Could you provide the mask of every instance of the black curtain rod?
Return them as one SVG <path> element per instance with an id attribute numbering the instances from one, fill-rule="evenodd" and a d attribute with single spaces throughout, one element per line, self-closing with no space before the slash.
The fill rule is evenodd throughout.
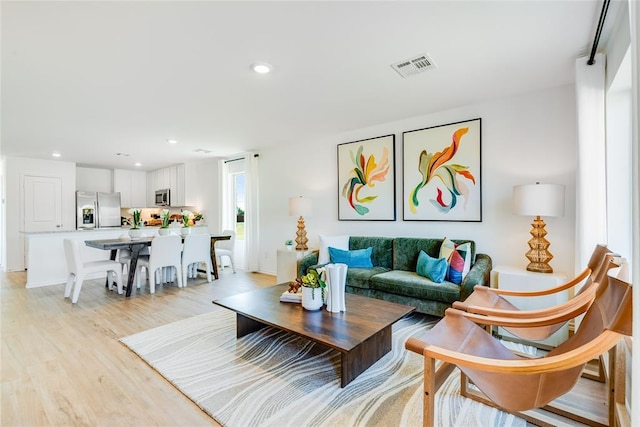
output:
<path id="1" fill-rule="evenodd" d="M 238 158 L 226 160 L 225 159 L 224 163 L 228 163 L 236 161 L 243 160 L 246 158 L 244 157 L 240 157 L 242 158 Z M 254 154 L 253 157 L 255 158 L 259 157 L 259 154 Z"/>
<path id="2" fill-rule="evenodd" d="M 611 0 L 603 0 L 603 7 L 600 16 L 596 32 L 589 59 L 587 62 L 587 65 L 592 65 L 596 62 L 594 59 L 603 27 L 610 1 Z"/>

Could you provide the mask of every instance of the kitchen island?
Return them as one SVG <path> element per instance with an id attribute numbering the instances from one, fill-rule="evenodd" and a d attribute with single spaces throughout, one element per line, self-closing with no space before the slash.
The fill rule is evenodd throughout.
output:
<path id="1" fill-rule="evenodd" d="M 83 230 L 40 232 L 24 232 L 26 249 L 26 260 L 27 278 L 26 287 L 30 288 L 65 283 L 68 275 L 68 271 L 63 243 L 65 239 L 78 240 L 83 262 L 108 259 L 110 253 L 85 246 L 84 241 L 91 239 L 101 239 L 127 237 L 128 228 L 114 227 L 116 228 L 100 228 Z M 94 278 L 104 276 L 99 273 L 87 278 Z"/>

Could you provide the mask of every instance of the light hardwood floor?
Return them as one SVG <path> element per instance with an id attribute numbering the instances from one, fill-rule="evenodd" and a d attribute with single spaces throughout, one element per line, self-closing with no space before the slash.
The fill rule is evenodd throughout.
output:
<path id="1" fill-rule="evenodd" d="M 203 274 L 197 279 L 189 279 L 187 288 L 179 289 L 173 284 L 158 286 L 154 295 L 149 294 L 148 286 L 134 291 L 130 299 L 104 288 L 104 280 L 88 280 L 83 286 L 78 303 L 74 305 L 63 297 L 65 284 L 29 289 L 25 289 L 26 277 L 25 272 L 0 274 L 1 319 L 1 426 L 79 425 L 194 426 L 218 425 L 212 419 L 131 351 L 119 342 L 119 338 L 210 311 L 214 299 L 275 284 L 275 276 L 240 272 L 234 274 L 226 268 L 218 279 L 208 284 Z"/>

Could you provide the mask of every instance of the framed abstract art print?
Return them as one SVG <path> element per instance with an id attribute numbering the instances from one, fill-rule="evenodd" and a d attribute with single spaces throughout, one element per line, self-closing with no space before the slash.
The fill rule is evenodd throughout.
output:
<path id="1" fill-rule="evenodd" d="M 414 220 L 425 221 L 482 221 L 481 162 L 481 118 L 472 120 L 403 132 L 403 220 L 408 221 Z"/>
<path id="2" fill-rule="evenodd" d="M 387 135 L 369 139 L 341 144 L 337 145 L 338 169 L 338 220 L 381 220 L 394 221 L 396 217 L 395 174 L 395 135 Z"/>

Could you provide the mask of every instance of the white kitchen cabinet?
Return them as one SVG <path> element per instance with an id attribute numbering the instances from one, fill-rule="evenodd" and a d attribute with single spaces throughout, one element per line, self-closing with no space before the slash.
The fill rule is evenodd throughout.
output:
<path id="1" fill-rule="evenodd" d="M 185 164 L 181 164 L 169 167 L 170 186 L 169 186 L 171 193 L 171 206 L 185 206 Z"/>
<path id="2" fill-rule="evenodd" d="M 142 208 L 147 206 L 147 179 L 146 172 L 142 171 L 137 171 L 114 169 L 114 192 L 120 192 L 121 196 L 121 207 L 126 208 L 137 207 Z"/>
<path id="3" fill-rule="evenodd" d="M 161 189 L 170 189 L 170 205 L 174 207 L 180 207 L 185 206 L 185 164 L 179 164 L 169 167 L 155 170 L 147 173 L 147 192 L 150 207 L 155 205 L 155 191 Z"/>
<path id="4" fill-rule="evenodd" d="M 159 188 L 157 185 L 157 170 L 147 172 L 147 205 L 151 207 L 155 206 L 155 191 Z"/>
<path id="5" fill-rule="evenodd" d="M 494 267 L 491 273 L 491 287 L 508 290 L 527 291 L 534 291 L 543 290 L 555 287 L 567 281 L 566 275 L 562 273 L 543 273 L 531 272 L 519 267 L 499 265 Z M 505 296 L 506 299 L 517 307 L 522 310 L 533 310 L 545 308 L 560 304 L 568 300 L 568 291 L 563 291 L 554 294 L 536 297 L 519 297 Z M 544 345 L 554 347 L 565 341 L 568 337 L 568 325 L 564 325 L 560 330 L 556 332 L 548 338 L 539 342 Z M 534 344 L 523 340 L 519 339 L 502 328 L 498 328 L 498 334 L 507 337 L 511 340 L 522 342 L 529 344 Z"/>

